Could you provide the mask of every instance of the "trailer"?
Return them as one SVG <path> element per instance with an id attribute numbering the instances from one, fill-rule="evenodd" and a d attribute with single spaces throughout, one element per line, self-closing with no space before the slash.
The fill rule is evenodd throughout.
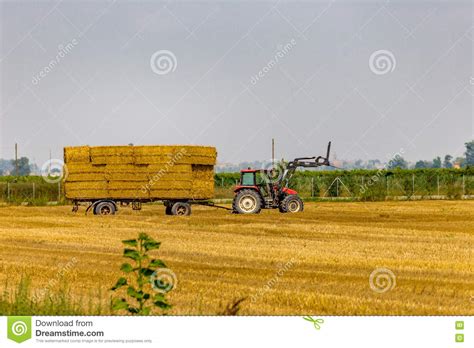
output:
<path id="1" fill-rule="evenodd" d="M 64 189 L 65 197 L 73 202 L 73 211 L 77 211 L 80 205 L 87 205 L 86 213 L 90 211 L 97 215 L 114 215 L 120 206 L 130 206 L 135 210 L 140 210 L 143 203 L 162 201 L 166 207 L 165 212 L 169 215 L 191 215 L 191 204 L 213 205 L 210 201 L 214 196 L 214 167 L 218 153 L 214 147 L 206 146 L 174 145 L 138 146 L 90 146 L 68 147 L 64 148 Z"/>

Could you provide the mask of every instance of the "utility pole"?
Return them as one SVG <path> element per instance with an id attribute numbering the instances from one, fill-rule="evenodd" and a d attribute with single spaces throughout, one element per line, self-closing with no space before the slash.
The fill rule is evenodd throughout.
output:
<path id="1" fill-rule="evenodd" d="M 272 138 L 272 165 L 273 169 L 275 166 L 274 162 L 275 158 L 275 151 L 274 144 L 275 146 L 274 138 Z"/>
<path id="2" fill-rule="evenodd" d="M 19 144 L 15 143 L 15 173 L 17 177 L 19 176 L 18 159 L 18 145 Z"/>

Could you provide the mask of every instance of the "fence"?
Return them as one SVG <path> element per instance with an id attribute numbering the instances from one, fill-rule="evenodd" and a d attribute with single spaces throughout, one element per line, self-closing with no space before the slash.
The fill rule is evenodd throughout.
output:
<path id="1" fill-rule="evenodd" d="M 295 189 L 303 198 L 342 199 L 373 200 L 408 199 L 463 199 L 474 198 L 474 173 L 470 170 L 449 170 L 440 169 L 433 170 L 367 171 L 344 171 L 322 172 L 297 172 L 290 182 L 290 187 Z M 232 188 L 238 181 L 238 174 L 217 174 L 215 178 L 216 194 L 219 198 L 232 198 Z"/>
<path id="2" fill-rule="evenodd" d="M 33 203 L 62 202 L 64 201 L 64 199 L 60 182 L 56 183 L 36 182 L 0 182 L 0 201 L 7 203 Z"/>
<path id="3" fill-rule="evenodd" d="M 313 171 L 297 172 L 292 179 L 289 186 L 297 191 L 303 198 L 368 200 L 413 199 L 467 199 L 474 198 L 474 169 L 448 170 L 443 169 L 429 170 L 371 171 L 341 171 L 321 172 Z M 65 203 L 61 183 L 48 183 L 37 177 L 22 177 L 20 182 L 8 181 L 0 181 L 0 202 L 16 204 L 26 202 L 37 204 L 52 202 Z M 238 182 L 240 173 L 220 173 L 215 175 L 215 198 L 233 198 L 233 188 Z"/>

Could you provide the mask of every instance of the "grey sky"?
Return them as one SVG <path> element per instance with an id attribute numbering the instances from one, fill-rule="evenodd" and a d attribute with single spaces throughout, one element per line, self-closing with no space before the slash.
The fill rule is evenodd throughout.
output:
<path id="1" fill-rule="evenodd" d="M 220 163 L 269 159 L 271 138 L 275 136 L 277 156 L 286 158 L 322 154 L 328 141 L 332 140 L 339 159 L 384 159 L 403 148 L 405 157 L 412 161 L 447 154 L 462 155 L 464 142 L 473 138 L 474 130 L 473 102 L 474 90 L 472 45 L 474 38 L 472 1 L 399 1 L 229 2 L 152 2 L 120 1 L 9 1 L 1 3 L 1 35 L 0 62 L 1 80 L 0 157 L 12 158 L 14 142 L 19 142 L 20 154 L 32 157 L 40 166 L 53 151 L 53 158 L 62 158 L 62 146 L 124 144 L 200 144 L 217 146 Z M 149 60 L 158 51 L 170 51 L 176 59 L 169 68 Z M 374 56 L 374 62 L 389 64 L 369 67 L 370 57 L 378 50 L 382 58 Z"/>

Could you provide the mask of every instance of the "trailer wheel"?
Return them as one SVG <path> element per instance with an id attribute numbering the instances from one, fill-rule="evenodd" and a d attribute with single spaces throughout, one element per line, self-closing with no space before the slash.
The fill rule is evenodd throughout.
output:
<path id="1" fill-rule="evenodd" d="M 300 197 L 296 195 L 287 195 L 281 202 L 279 208 L 280 212 L 285 213 L 291 213 L 302 212 L 304 208 L 304 204 Z"/>
<path id="2" fill-rule="evenodd" d="M 97 215 L 114 215 L 117 209 L 115 203 L 114 203 L 110 201 L 104 201 L 96 204 L 94 208 L 94 214 Z"/>
<path id="3" fill-rule="evenodd" d="M 259 194 L 254 190 L 245 189 L 238 192 L 234 198 L 233 203 L 233 211 L 240 214 L 256 214 L 260 212 L 261 208 L 261 198 Z"/>
<path id="4" fill-rule="evenodd" d="M 176 215 L 187 216 L 191 214 L 191 206 L 189 203 L 183 202 L 177 202 L 173 204 L 171 208 L 171 215 Z"/>

